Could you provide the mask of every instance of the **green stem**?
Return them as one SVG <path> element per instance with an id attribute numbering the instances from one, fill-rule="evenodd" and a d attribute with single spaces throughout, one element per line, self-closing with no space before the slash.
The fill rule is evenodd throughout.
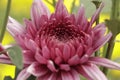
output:
<path id="1" fill-rule="evenodd" d="M 75 4 L 76 0 L 73 0 L 71 9 L 70 13 L 72 13 L 75 6 Z"/>
<path id="2" fill-rule="evenodd" d="M 111 19 L 117 19 L 119 15 L 119 8 L 120 0 L 112 0 L 112 10 L 111 15 Z"/>
<path id="3" fill-rule="evenodd" d="M 111 59 L 112 53 L 114 48 L 115 42 L 115 36 L 113 35 L 108 44 L 107 52 L 105 56 L 105 58 Z M 103 72 L 106 76 L 108 72 L 108 68 L 103 68 Z"/>
<path id="4" fill-rule="evenodd" d="M 101 1 L 97 0 L 99 1 L 94 0 L 92 1 L 96 7 L 96 9 L 98 9 L 101 3 Z M 100 50 L 99 50 L 95 52 L 95 56 L 99 56 L 100 54 Z M 96 25 L 100 23 L 99 22 L 100 14 L 96 20 Z"/>
<path id="5" fill-rule="evenodd" d="M 119 4 L 120 0 L 112 0 L 112 4 L 111 17 L 110 19 L 113 20 L 118 19 L 119 15 L 118 16 L 119 12 Z M 108 46 L 107 51 L 105 57 L 106 58 L 111 59 L 112 54 L 115 43 L 115 40 L 116 34 L 114 34 L 108 43 Z M 108 69 L 104 67 L 103 70 L 103 72 L 106 76 L 108 72 Z"/>
<path id="6" fill-rule="evenodd" d="M 53 5 L 55 9 L 56 4 L 56 0 L 53 0 Z"/>
<path id="7" fill-rule="evenodd" d="M 10 10 L 11 2 L 11 0 L 8 0 L 6 12 L 5 18 L 1 31 L 0 38 L 0 42 L 1 44 L 6 30 L 6 27 L 7 23 Z"/>
<path id="8" fill-rule="evenodd" d="M 52 6 L 54 5 L 50 2 L 51 1 L 46 0 L 45 0 L 46 2 Z"/>

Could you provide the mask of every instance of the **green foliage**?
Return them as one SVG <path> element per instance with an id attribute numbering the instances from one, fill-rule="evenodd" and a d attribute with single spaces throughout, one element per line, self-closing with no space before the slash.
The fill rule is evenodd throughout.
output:
<path id="1" fill-rule="evenodd" d="M 88 18 L 92 16 L 90 15 L 94 15 L 92 14 L 94 13 L 96 9 L 95 5 L 93 5 L 92 1 L 100 1 L 104 2 L 105 5 L 102 11 L 103 13 L 108 14 L 110 13 L 111 9 L 111 3 L 112 5 L 111 0 L 80 0 L 80 3 L 83 4 L 84 4 L 86 13 L 86 15 Z M 109 4 L 109 5 L 108 6 L 108 4 Z"/>
<path id="2" fill-rule="evenodd" d="M 32 74 L 27 80 L 36 80 L 36 76 L 35 78 Z"/>
<path id="3" fill-rule="evenodd" d="M 3 79 L 6 80 L 13 80 L 10 76 L 7 76 Z"/>
<path id="4" fill-rule="evenodd" d="M 14 65 L 19 69 L 22 69 L 23 67 L 22 57 L 22 53 L 21 49 L 17 46 L 13 46 L 15 47 L 9 47 L 11 48 L 7 49 L 8 53 L 9 56 Z"/>
<path id="5" fill-rule="evenodd" d="M 114 19 L 110 20 L 107 20 L 105 21 L 107 26 L 108 26 L 108 28 L 112 31 L 113 35 L 118 35 L 116 34 L 120 33 L 120 20 L 116 19 L 112 20 Z"/>
<path id="6" fill-rule="evenodd" d="M 80 3 L 83 4 L 84 4 L 86 13 L 86 15 L 88 18 L 92 16 L 91 15 L 95 12 L 96 9 L 94 4 L 93 6 L 92 0 L 80 0 Z"/>

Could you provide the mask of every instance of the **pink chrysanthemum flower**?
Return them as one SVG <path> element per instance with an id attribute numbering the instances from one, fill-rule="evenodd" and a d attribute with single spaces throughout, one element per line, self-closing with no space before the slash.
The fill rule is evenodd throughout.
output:
<path id="1" fill-rule="evenodd" d="M 42 0 L 34 0 L 31 11 L 31 20 L 25 20 L 25 27 L 17 22 L 17 21 L 10 17 L 7 26 L 8 30 L 16 40 L 21 47 L 23 51 L 23 56 L 24 60 L 23 61 L 24 65 L 24 69 L 22 70 L 18 76 L 17 80 L 26 80 L 30 75 L 34 75 L 37 79 L 38 80 L 80 80 L 80 74 L 89 80 L 108 80 L 105 76 L 96 65 L 99 65 L 115 69 L 120 69 L 120 65 L 107 59 L 98 57 L 94 57 L 92 54 L 96 51 L 102 46 L 110 39 L 111 35 L 111 33 L 105 35 L 106 29 L 105 25 L 102 23 L 97 25 L 93 27 L 93 24 L 95 21 L 104 5 L 103 6 L 103 2 L 98 9 L 92 17 L 90 21 L 87 20 L 85 16 L 84 6 L 82 4 L 79 10 L 77 15 L 71 14 L 69 14 L 66 8 L 63 4 L 63 0 L 58 0 L 58 2 L 56 6 L 55 13 L 50 14 L 49 10 L 48 9 L 42 2 Z"/>

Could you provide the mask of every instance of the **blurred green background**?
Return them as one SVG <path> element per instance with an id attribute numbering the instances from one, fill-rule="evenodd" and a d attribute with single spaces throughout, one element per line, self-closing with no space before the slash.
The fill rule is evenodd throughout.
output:
<path id="1" fill-rule="evenodd" d="M 30 10 L 33 0 L 12 0 L 10 15 L 12 17 L 18 21 L 22 24 L 24 24 L 23 20 L 24 18 L 28 18 L 29 20 L 30 16 Z M 0 80 L 3 80 L 4 76 L 10 76 L 8 75 L 12 76 L 13 79 L 14 76 L 15 66 L 6 65 L 4 64 L 0 64 Z M 120 63 L 120 33 L 116 38 L 115 46 L 114 49 L 112 57 L 112 61 L 113 60 Z M 4 19 L 5 15 L 6 8 L 7 4 L 7 0 L 0 0 L 0 30 L 1 28 L 1 27 L 3 24 Z M 120 71 L 114 70 L 109 70 L 109 72 L 108 76 L 109 80 L 120 80 Z M 6 31 L 4 39 L 2 44 L 5 45 L 16 42 L 14 40 L 10 34 Z M 107 12 L 103 12 L 101 15 L 100 20 L 100 22 L 104 22 L 105 19 L 109 19 L 109 14 L 110 16 L 109 10 L 107 14 Z M 72 5 L 73 0 L 63 0 L 65 1 L 65 5 L 66 5 L 69 11 L 69 13 Z M 80 0 L 76 0 L 74 10 L 72 11 L 76 12 L 76 10 L 77 10 L 79 6 Z M 51 12 L 54 12 L 54 8 L 49 4 L 43 0 L 45 3 L 49 8 Z M 87 12 L 91 11 L 89 9 L 88 6 L 92 4 L 89 4 L 90 0 L 89 1 L 88 4 L 86 1 L 85 5 L 86 5 L 87 3 L 88 7 L 85 7 L 87 8 L 85 9 L 90 11 L 87 11 Z M 90 16 L 89 13 L 87 14 L 86 12 L 86 15 L 88 15 L 88 18 Z M 110 7 L 108 6 L 107 8 L 110 10 Z M 91 9 L 93 9 L 92 7 L 96 7 L 94 6 L 91 7 Z M 106 6 L 110 4 L 108 4 L 104 6 Z M 82 0 L 81 1 L 81 2 L 83 1 L 84 2 L 85 0 L 84 1 Z M 53 0 L 48 0 L 51 1 Z M 102 0 L 105 1 L 107 0 Z M 91 14 L 93 13 L 92 11 Z"/>

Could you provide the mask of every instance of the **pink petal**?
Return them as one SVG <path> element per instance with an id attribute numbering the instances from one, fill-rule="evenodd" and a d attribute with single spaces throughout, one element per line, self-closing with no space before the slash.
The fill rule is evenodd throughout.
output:
<path id="1" fill-rule="evenodd" d="M 91 36 L 86 34 L 85 37 L 85 44 L 89 47 L 91 47 L 93 43 L 93 38 L 92 40 Z"/>
<path id="2" fill-rule="evenodd" d="M 76 65 L 80 63 L 80 59 L 78 55 L 76 55 L 72 57 L 68 60 L 69 65 Z"/>
<path id="3" fill-rule="evenodd" d="M 80 7 L 80 9 L 78 11 L 78 15 L 76 17 L 77 20 L 76 21 L 77 26 L 78 24 L 79 30 L 81 30 L 85 31 L 87 29 L 85 28 L 89 28 L 88 27 L 87 23 L 88 24 L 87 18 L 85 16 L 85 11 L 83 3 Z"/>
<path id="4" fill-rule="evenodd" d="M 53 72 L 57 72 L 59 70 L 56 69 L 54 64 L 53 61 L 49 60 L 47 64 L 47 67 Z"/>
<path id="5" fill-rule="evenodd" d="M 77 53 L 79 57 L 81 57 L 83 53 L 83 48 L 82 44 L 79 44 L 79 47 L 77 48 L 76 55 Z"/>
<path id="6" fill-rule="evenodd" d="M 29 39 L 27 40 L 26 41 L 26 47 L 32 51 L 35 52 L 37 50 L 35 49 L 39 47 L 34 40 L 30 39 Z"/>
<path id="7" fill-rule="evenodd" d="M 26 18 L 24 21 L 25 23 L 28 34 L 29 34 L 34 38 L 37 30 L 35 26 L 33 25 L 32 21 L 27 20 Z"/>
<path id="8" fill-rule="evenodd" d="M 82 31 L 84 27 L 85 29 L 85 24 L 87 24 L 87 20 L 85 16 L 85 12 L 84 5 L 82 4 L 79 9 L 78 12 L 77 16 L 76 17 L 76 21 L 77 19 L 76 24 L 79 25 L 79 29 L 81 30 L 82 28 Z"/>
<path id="9" fill-rule="evenodd" d="M 23 36 L 19 35 L 18 35 L 16 39 L 16 40 L 20 46 L 24 49 L 26 49 L 25 43 L 23 42 L 25 42 L 25 38 Z"/>
<path id="10" fill-rule="evenodd" d="M 26 68 L 22 70 L 19 74 L 16 80 L 25 80 L 29 77 L 30 77 L 31 74 L 26 71 L 28 69 Z"/>
<path id="11" fill-rule="evenodd" d="M 7 30 L 12 34 L 12 36 L 16 37 L 14 36 L 18 35 L 23 34 L 24 31 L 24 27 L 19 23 L 15 20 L 13 18 L 9 17 L 7 26 Z"/>
<path id="12" fill-rule="evenodd" d="M 89 56 L 88 54 L 84 54 L 81 58 L 79 62 L 82 64 L 83 63 L 84 63 L 88 60 Z"/>
<path id="13" fill-rule="evenodd" d="M 66 16 L 68 16 L 68 12 L 66 8 L 63 4 L 63 0 L 58 0 L 58 2 L 56 6 L 56 7 L 55 11 L 56 9 L 55 14 L 57 19 L 60 20 L 60 18 L 62 18 Z"/>
<path id="14" fill-rule="evenodd" d="M 104 6 L 104 3 L 101 3 L 99 8 L 97 10 L 93 15 L 90 22 L 90 26 L 92 26 L 92 25 L 98 17 L 101 11 Z"/>
<path id="15" fill-rule="evenodd" d="M 106 27 L 104 23 L 101 23 L 99 24 L 94 27 L 93 26 L 93 31 L 95 31 L 100 28 L 104 28 L 105 30 Z"/>
<path id="16" fill-rule="evenodd" d="M 49 80 L 50 77 L 50 79 L 51 80 L 50 76 L 51 78 L 52 73 L 48 73 L 42 76 L 36 78 L 38 79 L 35 80 Z"/>
<path id="17" fill-rule="evenodd" d="M 46 66 L 42 65 L 39 65 L 39 63 L 35 62 L 33 63 L 28 67 L 27 72 L 30 72 L 28 73 L 32 74 L 37 77 L 42 76 L 48 73 L 48 68 L 47 70 Z M 23 78 L 22 80 L 24 80 Z"/>
<path id="18" fill-rule="evenodd" d="M 41 64 L 47 64 L 47 59 L 42 56 L 39 51 L 39 49 L 37 49 L 37 51 L 35 55 L 35 59 Z"/>
<path id="19" fill-rule="evenodd" d="M 23 51 L 23 60 L 24 64 L 30 64 L 34 62 L 35 61 L 34 54 L 31 53 L 31 51 Z"/>
<path id="20" fill-rule="evenodd" d="M 66 62 L 70 57 L 70 47 L 66 44 L 65 43 L 63 50 L 63 57 Z"/>
<path id="21" fill-rule="evenodd" d="M 56 73 L 52 73 L 48 79 L 49 80 L 57 80 L 57 74 Z"/>
<path id="22" fill-rule="evenodd" d="M 89 80 L 93 80 L 93 78 L 89 76 L 86 72 L 81 66 L 81 65 L 78 67 L 77 68 L 78 73 L 79 73 L 83 76 Z"/>
<path id="23" fill-rule="evenodd" d="M 11 58 L 7 58 L 9 57 L 3 54 L 1 54 L 0 57 L 0 63 L 7 64 L 12 64 L 12 63 L 10 59 Z"/>
<path id="24" fill-rule="evenodd" d="M 116 69 L 120 70 L 120 64 L 116 63 L 105 58 L 95 57 L 90 57 L 88 62 L 99 65 L 104 66 L 109 68 Z"/>
<path id="25" fill-rule="evenodd" d="M 56 57 L 55 62 L 57 65 L 58 63 L 58 65 L 62 63 L 62 58 L 58 56 L 59 57 Z"/>
<path id="26" fill-rule="evenodd" d="M 78 13 L 76 17 L 77 21 L 77 24 L 81 24 L 83 20 L 83 18 L 85 15 L 85 9 L 83 4 L 81 4 L 80 9 L 79 7 Z"/>
<path id="27" fill-rule="evenodd" d="M 82 66 L 85 71 L 92 79 L 97 80 L 108 80 L 106 77 L 100 70 L 96 65 L 91 64 L 89 65 L 84 65 Z"/>
<path id="28" fill-rule="evenodd" d="M 38 29 L 40 27 L 39 24 L 39 20 L 42 15 L 46 15 L 48 18 L 50 15 L 50 13 L 48 9 L 44 4 L 42 1 L 43 0 L 34 0 L 34 2 L 32 6 L 31 13 L 31 17 Z"/>
<path id="29" fill-rule="evenodd" d="M 93 28 L 94 36 L 93 40 L 96 41 L 103 37 L 106 31 L 106 29 L 105 24 L 101 23 L 103 24 L 98 24 L 97 26 Z"/>
<path id="30" fill-rule="evenodd" d="M 73 80 L 80 80 L 80 76 L 78 72 L 76 70 L 72 69 L 71 71 L 72 77 L 73 75 Z"/>
<path id="31" fill-rule="evenodd" d="M 69 44 L 70 50 L 70 56 L 74 56 L 76 52 L 77 55 L 77 53 L 75 47 L 73 44 Z"/>
<path id="32" fill-rule="evenodd" d="M 50 52 L 50 51 L 47 46 L 43 46 L 45 47 L 42 47 L 42 53 L 45 58 L 48 59 L 51 57 Z"/>
<path id="33" fill-rule="evenodd" d="M 55 50 L 56 56 L 61 57 L 62 57 L 62 53 L 59 48 L 55 48 Z"/>
<path id="34" fill-rule="evenodd" d="M 60 69 L 62 70 L 69 71 L 71 69 L 69 65 L 67 64 L 60 64 Z"/>
<path id="35" fill-rule="evenodd" d="M 96 51 L 107 42 L 108 42 L 112 35 L 112 33 L 110 33 L 108 34 L 97 41 L 96 42 L 93 46 L 94 53 Z"/>
<path id="36" fill-rule="evenodd" d="M 69 72 L 61 72 L 62 80 L 74 80 L 72 74 Z"/>

